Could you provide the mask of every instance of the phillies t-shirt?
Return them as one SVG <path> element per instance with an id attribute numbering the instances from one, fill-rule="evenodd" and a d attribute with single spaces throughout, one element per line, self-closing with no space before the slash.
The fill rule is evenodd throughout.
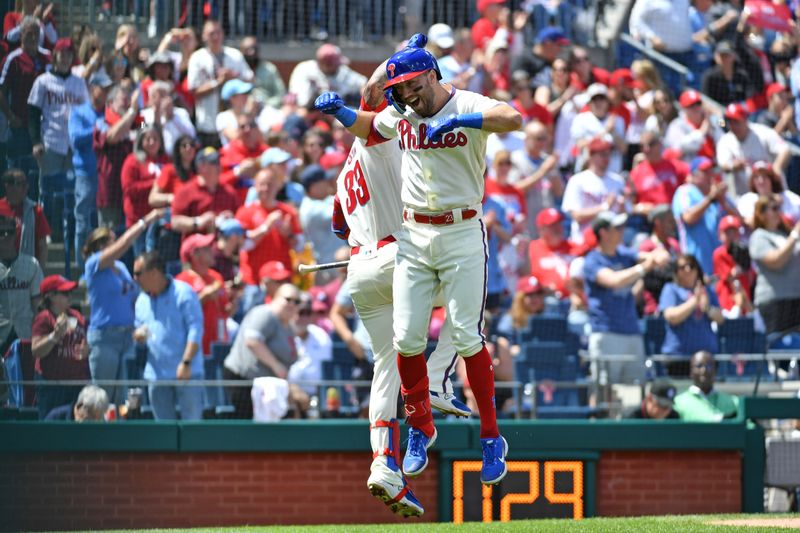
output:
<path id="1" fill-rule="evenodd" d="M 258 273 L 261 267 L 269 261 L 279 261 L 288 267 L 292 265 L 289 240 L 280 232 L 276 223 L 250 250 L 242 249 L 240 253 L 240 273 L 246 284 L 258 285 Z M 302 230 L 297 212 L 291 205 L 277 201 L 275 206 L 268 209 L 259 204 L 252 204 L 241 208 L 236 212 L 236 217 L 247 231 L 255 229 L 265 222 L 271 212 L 275 210 L 282 210 L 284 219 L 287 215 L 292 235 L 302 235 Z"/>
<path id="2" fill-rule="evenodd" d="M 569 293 L 567 286 L 570 264 L 574 257 L 573 246 L 567 240 L 563 240 L 557 247 L 551 248 L 542 238 L 529 242 L 529 256 L 531 267 L 531 275 L 535 276 L 541 285 L 563 298 L 567 297 Z"/>
<path id="3" fill-rule="evenodd" d="M 630 177 L 634 184 L 638 203 L 650 203 L 655 205 L 671 203 L 676 189 L 684 182 L 688 174 L 688 166 L 684 161 L 662 159 L 655 163 L 644 160 L 631 171 Z"/>
<path id="4" fill-rule="evenodd" d="M 68 330 L 64 336 L 53 348 L 46 357 L 36 359 L 36 370 L 47 380 L 87 380 L 91 378 L 89 366 L 88 357 L 82 358 L 81 345 L 86 339 L 85 321 L 82 314 L 70 308 L 66 313 L 77 322 L 76 328 Z M 55 330 L 56 318 L 50 310 L 43 310 L 35 317 L 32 328 L 32 336 L 37 337 L 46 337 Z"/>
<path id="5" fill-rule="evenodd" d="M 57 76 L 51 72 L 45 72 L 34 81 L 28 100 L 28 104 L 40 108 L 42 112 L 42 139 L 46 149 L 61 155 L 66 155 L 69 151 L 68 120 L 72 107 L 80 105 L 90 100 L 86 82 L 77 76 L 71 75 L 65 77 Z"/>

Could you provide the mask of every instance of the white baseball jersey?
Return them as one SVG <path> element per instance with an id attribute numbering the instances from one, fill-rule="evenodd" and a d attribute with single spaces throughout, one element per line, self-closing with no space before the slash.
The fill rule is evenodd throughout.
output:
<path id="1" fill-rule="evenodd" d="M 54 74 L 49 71 L 37 77 L 33 85 L 28 100 L 28 104 L 38 107 L 42 110 L 42 138 L 44 146 L 47 150 L 62 155 L 68 154 L 69 148 L 68 122 L 72 107 L 90 101 L 86 82 L 82 79 L 71 74 L 65 78 Z"/>
<path id="2" fill-rule="evenodd" d="M 0 262 L 0 345 L 7 339 L 13 328 L 19 339 L 31 339 L 34 312 L 31 300 L 39 296 L 40 292 L 39 288 L 43 277 L 42 271 L 37 260 L 31 256 L 20 253 L 10 265 Z"/>
<path id="3" fill-rule="evenodd" d="M 573 175 L 567 183 L 564 193 L 561 207 L 564 212 L 569 213 L 601 205 L 606 199 L 609 194 L 614 193 L 621 196 L 624 192 L 625 182 L 619 175 L 607 171 L 602 177 L 588 169 L 577 174 Z M 583 231 L 591 222 L 581 224 L 573 218 L 571 230 L 571 239 L 578 243 L 583 243 Z"/>
<path id="4" fill-rule="evenodd" d="M 439 141 L 433 142 L 426 137 L 427 124 L 436 119 L 455 114 L 482 112 L 504 103 L 475 93 L 453 89 L 449 100 L 437 114 L 431 117 L 421 117 L 409 107 L 401 114 L 391 106 L 374 117 L 373 127 L 379 135 L 387 139 L 399 137 L 400 148 L 403 152 L 401 167 L 402 184 L 401 199 L 406 206 L 422 212 L 435 212 L 480 205 L 484 194 L 484 181 L 486 142 L 490 132 L 481 129 L 467 128 L 458 128 L 443 135 Z"/>
<path id="5" fill-rule="evenodd" d="M 215 56 L 206 48 L 199 49 L 190 56 L 187 77 L 189 90 L 193 91 L 209 81 L 215 79 L 220 68 L 228 68 L 236 73 L 236 77 L 244 81 L 252 81 L 254 74 L 246 62 L 241 52 L 237 49 L 225 46 L 219 56 Z M 220 106 L 220 91 L 216 89 L 197 99 L 195 108 L 196 118 L 196 130 L 202 133 L 216 133 L 216 125 L 215 120 Z"/>
<path id="6" fill-rule="evenodd" d="M 400 167 L 402 155 L 397 140 L 374 144 L 356 137 L 343 169 L 337 179 L 337 196 L 350 232 L 348 241 L 351 246 L 361 246 L 373 243 L 396 232 L 401 226 L 402 222 L 401 180 Z"/>

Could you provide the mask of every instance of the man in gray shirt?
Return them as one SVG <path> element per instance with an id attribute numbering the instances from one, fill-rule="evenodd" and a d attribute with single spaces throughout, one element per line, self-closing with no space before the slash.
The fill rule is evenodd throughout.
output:
<path id="1" fill-rule="evenodd" d="M 267 377 L 271 376 L 286 379 L 289 367 L 296 359 L 294 335 L 290 324 L 297 318 L 297 307 L 300 302 L 300 291 L 293 285 L 287 283 L 280 286 L 274 297 L 269 304 L 256 306 L 245 315 L 230 352 L 224 361 L 223 376 L 225 380 L 251 380 L 258 377 Z M 227 387 L 228 396 L 235 409 L 235 417 L 252 419 L 253 411 L 250 387 Z"/>

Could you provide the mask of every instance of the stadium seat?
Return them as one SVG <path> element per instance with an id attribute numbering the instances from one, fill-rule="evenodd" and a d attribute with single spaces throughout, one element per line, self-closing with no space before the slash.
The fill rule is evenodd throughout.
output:
<path id="1" fill-rule="evenodd" d="M 761 341 L 760 346 L 756 346 L 756 333 L 754 329 L 754 323 L 752 318 L 746 318 L 728 319 L 718 327 L 719 353 L 735 355 L 740 354 L 763 353 L 765 346 L 765 342 Z M 749 380 L 758 374 L 760 365 L 759 361 L 739 361 L 735 360 L 728 362 L 719 362 L 717 366 L 717 375 L 727 380 Z"/>
<path id="2" fill-rule="evenodd" d="M 585 406 L 585 395 L 581 395 L 578 387 L 557 387 L 551 382 L 579 383 L 579 360 L 576 354 L 568 354 L 566 344 L 562 342 L 530 341 L 522 345 L 522 351 L 515 361 L 515 369 L 517 380 L 527 384 L 535 383 L 536 391 L 526 388 L 531 395 L 536 393 L 536 415 L 540 418 L 586 418 L 593 410 Z M 524 397 L 522 403 L 523 412 L 530 412 L 530 406 Z M 515 395 L 520 393 L 516 390 Z"/>
<path id="3" fill-rule="evenodd" d="M 530 318 L 527 330 L 521 332 L 518 341 L 520 345 L 532 341 L 554 341 L 562 343 L 566 343 L 567 333 L 567 320 L 561 317 L 547 316 L 534 316 Z"/>
<path id="4" fill-rule="evenodd" d="M 665 320 L 661 317 L 651 316 L 644 319 L 644 332 L 645 350 L 647 355 L 656 355 L 661 353 L 662 346 L 664 341 L 666 329 L 666 325 Z"/>

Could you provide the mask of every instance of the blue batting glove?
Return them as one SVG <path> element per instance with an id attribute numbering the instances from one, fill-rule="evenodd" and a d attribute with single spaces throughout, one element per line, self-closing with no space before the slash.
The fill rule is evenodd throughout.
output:
<path id="1" fill-rule="evenodd" d="M 432 141 L 436 141 L 440 140 L 442 135 L 453 130 L 459 126 L 458 119 L 458 115 L 454 114 L 449 115 L 449 116 L 439 119 L 434 120 L 428 124 L 427 132 L 427 137 Z"/>
<path id="2" fill-rule="evenodd" d="M 315 109 L 324 113 L 335 117 L 346 127 L 350 127 L 356 120 L 357 116 L 356 112 L 346 107 L 340 95 L 334 92 L 325 92 L 316 99 L 314 105 Z"/>
<path id="3" fill-rule="evenodd" d="M 315 109 L 329 115 L 334 115 L 340 109 L 345 106 L 341 96 L 334 92 L 325 92 L 316 98 L 314 105 Z"/>
<path id="4" fill-rule="evenodd" d="M 483 120 L 482 113 L 471 113 L 467 114 L 452 114 L 446 117 L 432 121 L 428 126 L 426 133 L 427 137 L 432 141 L 439 141 L 442 135 L 459 127 L 465 127 L 477 129 L 481 129 Z"/>
<path id="5" fill-rule="evenodd" d="M 425 48 L 427 43 L 428 39 L 426 35 L 422 33 L 416 33 L 408 40 L 407 45 L 408 48 Z"/>

